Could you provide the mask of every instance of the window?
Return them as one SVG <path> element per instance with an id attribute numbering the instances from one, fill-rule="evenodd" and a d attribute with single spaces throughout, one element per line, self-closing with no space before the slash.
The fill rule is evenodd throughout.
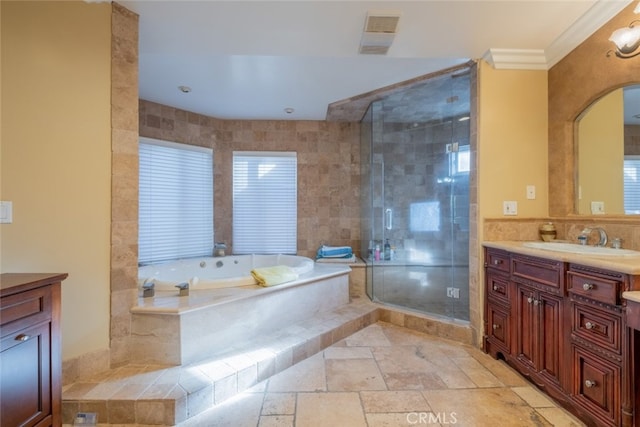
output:
<path id="1" fill-rule="evenodd" d="M 213 255 L 213 153 L 211 149 L 144 138 L 141 138 L 139 146 L 139 263 L 143 264 L 176 259 Z"/>
<path id="2" fill-rule="evenodd" d="M 470 172 L 470 145 L 459 145 L 457 142 L 452 144 L 447 144 L 447 151 L 450 154 L 449 159 L 449 172 L 451 176 L 464 173 L 467 174 Z"/>
<path id="3" fill-rule="evenodd" d="M 233 152 L 233 252 L 240 254 L 254 253 L 271 254 L 275 253 L 292 254 L 297 253 L 297 160 L 296 153 L 288 152 Z"/>
<path id="4" fill-rule="evenodd" d="M 640 214 L 640 156 L 625 156 L 624 163 L 624 208 L 626 214 Z"/>

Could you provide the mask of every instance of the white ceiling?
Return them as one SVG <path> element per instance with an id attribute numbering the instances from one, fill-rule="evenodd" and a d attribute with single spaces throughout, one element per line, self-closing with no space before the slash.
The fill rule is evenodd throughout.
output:
<path id="1" fill-rule="evenodd" d="M 139 15 L 140 29 L 140 98 L 219 118 L 262 119 L 325 120 L 328 104 L 383 87 L 482 57 L 491 49 L 492 55 L 486 56 L 496 67 L 545 69 L 554 64 L 628 4 L 631 0 L 540 0 L 346 1 L 250 1 L 122 0 L 120 4 Z M 359 55 L 358 50 L 367 11 L 400 11 L 399 31 L 387 55 Z M 183 93 L 177 88 L 182 85 L 190 87 L 191 93 Z M 290 114 L 284 113 L 287 106 L 296 110 Z"/>

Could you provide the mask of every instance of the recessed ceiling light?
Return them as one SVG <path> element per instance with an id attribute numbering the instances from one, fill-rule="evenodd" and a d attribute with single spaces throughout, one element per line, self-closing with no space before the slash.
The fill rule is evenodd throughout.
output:
<path id="1" fill-rule="evenodd" d="M 291 114 L 295 111 L 294 108 L 288 107 L 284 109 L 284 112 L 287 114 Z"/>
<path id="2" fill-rule="evenodd" d="M 192 92 L 190 87 L 181 85 L 182 86 L 178 86 L 178 88 L 181 92 L 186 93 Z"/>

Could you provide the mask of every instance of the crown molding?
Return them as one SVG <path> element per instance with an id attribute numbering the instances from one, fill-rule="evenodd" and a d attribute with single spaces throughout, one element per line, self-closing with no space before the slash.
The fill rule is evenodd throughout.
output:
<path id="1" fill-rule="evenodd" d="M 558 62 L 628 5 L 634 0 L 597 0 L 591 8 L 548 46 L 545 50 L 539 49 L 508 49 L 492 48 L 488 50 L 482 58 L 497 69 L 547 70 Z"/>
<path id="2" fill-rule="evenodd" d="M 482 58 L 496 69 L 512 69 L 535 70 L 544 70 L 548 69 L 546 60 L 545 51 L 541 49 L 510 49 L 490 48 Z"/>

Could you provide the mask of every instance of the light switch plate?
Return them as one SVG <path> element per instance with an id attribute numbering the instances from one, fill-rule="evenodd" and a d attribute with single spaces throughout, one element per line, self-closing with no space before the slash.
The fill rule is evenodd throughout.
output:
<path id="1" fill-rule="evenodd" d="M 12 202 L 10 201 L 0 201 L 0 223 L 12 223 Z"/>
<path id="2" fill-rule="evenodd" d="M 536 197 L 535 190 L 535 186 L 533 185 L 527 185 L 526 188 L 526 195 L 527 199 L 532 200 L 534 200 Z"/>

